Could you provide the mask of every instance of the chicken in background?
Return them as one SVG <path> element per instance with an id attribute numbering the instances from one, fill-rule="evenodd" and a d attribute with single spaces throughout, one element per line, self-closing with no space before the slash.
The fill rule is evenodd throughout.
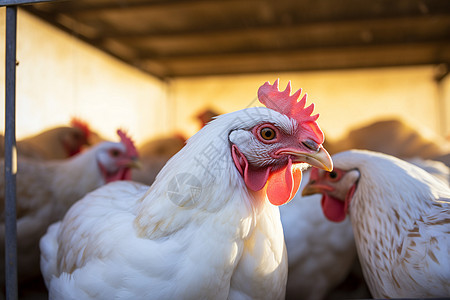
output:
<path id="1" fill-rule="evenodd" d="M 292 199 L 299 186 L 303 169 L 310 165 L 330 170 L 333 162 L 321 145 L 325 137 L 316 122 L 318 115 L 311 116 L 313 105 L 305 108 L 306 95 L 297 103 L 301 90 L 291 95 L 290 82 L 284 92 L 278 91 L 278 80 L 272 85 L 265 83 L 258 91 L 259 100 L 267 107 L 254 107 L 219 116 L 188 140 L 187 144 L 164 166 L 151 187 L 131 182 L 118 182 L 107 185 L 87 195 L 70 209 L 63 220 L 50 226 L 40 243 L 41 253 L 41 269 L 49 291 L 50 299 L 112 299 L 116 298 L 141 299 L 284 299 L 287 273 L 287 259 L 278 207 Z"/>
<path id="2" fill-rule="evenodd" d="M 384 153 L 390 155 L 403 159 L 409 159 L 418 157 L 424 159 L 435 159 L 444 156 L 450 152 L 449 143 L 442 141 L 437 137 L 432 140 L 425 138 L 416 130 L 407 124 L 397 119 L 390 119 L 377 121 L 369 125 L 351 130 L 345 137 L 335 141 L 328 139 L 326 144 L 331 154 L 334 154 L 348 150 L 355 149 L 361 149 Z"/>
<path id="3" fill-rule="evenodd" d="M 300 196 L 304 186 L 309 179 L 310 170 L 306 170 L 299 191 L 290 202 L 280 207 L 280 213 L 288 255 L 288 277 L 286 293 L 286 299 L 319 300 L 327 298 L 332 290 L 342 283 L 349 274 L 356 258 L 356 251 L 351 224 L 348 217 L 344 222 L 337 224 L 326 219 L 320 205 L 321 195 Z M 363 293 L 354 296 L 362 299 L 367 295 Z M 349 297 L 347 293 L 344 297 Z"/>
<path id="4" fill-rule="evenodd" d="M 337 140 L 330 139 L 330 135 L 324 143 L 324 147 L 328 150 L 330 154 L 334 154 L 351 149 L 363 149 L 375 151 L 395 156 L 399 158 L 404 159 L 420 167 L 441 179 L 450 183 L 449 165 L 450 167 L 449 143 L 438 138 L 428 139 L 424 137 L 416 130 L 402 121 L 395 119 L 388 119 L 386 120 L 380 120 L 365 126 L 352 129 L 349 133 L 342 138 Z M 344 280 L 341 285 L 329 291 L 324 299 L 359 298 L 366 298 L 369 296 L 366 284 L 362 277 L 362 272 L 358 259 L 356 259 L 349 275 L 349 277 Z M 327 240 L 322 240 L 326 244 Z"/>
<path id="5" fill-rule="evenodd" d="M 87 147 L 95 145 L 102 142 L 109 141 L 103 137 L 99 134 L 91 129 L 90 126 L 87 121 L 81 119 L 76 117 L 73 117 L 70 123 L 72 127 L 81 129 L 85 134 L 87 141 L 87 143 L 83 145 L 81 151 L 82 151 Z"/>
<path id="6" fill-rule="evenodd" d="M 363 273 L 373 297 L 378 298 L 415 298 L 450 297 L 450 275 L 449 260 L 450 238 L 449 234 L 450 206 L 450 189 L 448 185 L 420 168 L 407 162 L 388 155 L 369 151 L 354 150 L 340 153 L 333 156 L 335 169 L 331 172 L 312 170 L 309 182 L 303 190 L 303 195 L 322 193 L 322 209 L 328 219 L 335 222 L 343 221 L 349 215 L 352 223 L 358 255 L 362 266 Z"/>
<path id="7" fill-rule="evenodd" d="M 361 267 L 356 254 L 356 248 L 350 249 L 354 246 L 353 237 L 349 238 L 348 234 L 351 230 L 351 225 L 348 219 L 338 224 L 332 222 L 326 219 L 319 204 L 321 199 L 320 195 L 301 196 L 300 191 L 291 202 L 280 208 L 281 217 L 283 224 L 287 223 L 292 225 L 284 226 L 285 236 L 289 260 L 289 273 L 287 287 L 286 298 L 291 299 L 362 299 L 370 296 L 369 292 L 363 277 Z M 450 179 L 450 170 L 443 162 L 424 159 L 419 157 L 434 156 L 445 151 L 438 145 L 422 137 L 417 131 L 397 120 L 390 120 L 386 121 L 380 121 L 363 128 L 352 130 L 345 139 L 335 142 L 325 141 L 323 146 L 332 152 L 351 147 L 377 149 L 385 153 L 390 153 L 405 157 L 407 161 L 420 167 L 448 184 Z M 335 257 L 340 266 L 333 269 L 334 273 L 323 267 L 326 261 Z M 315 249 L 328 249 L 322 260 Z M 298 222 L 299 231 L 292 230 Z M 347 249 L 344 254 L 337 249 Z M 336 242 L 336 236 L 343 236 Z M 351 257 L 355 258 L 353 262 L 349 261 Z M 311 246 L 305 248 L 306 243 Z M 317 228 L 323 233 L 318 233 Z M 349 277 L 343 277 L 346 273 Z"/>
<path id="8" fill-rule="evenodd" d="M 138 164 L 138 154 L 131 139 L 119 129 L 117 134 L 121 137 L 121 142 L 106 142 L 100 143 L 81 153 L 67 159 L 42 161 L 24 157 L 19 157 L 16 179 L 17 183 L 17 235 L 18 273 L 20 282 L 33 278 L 40 275 L 39 260 L 40 255 L 39 248 L 39 239 L 46 231 L 48 226 L 52 223 L 62 219 L 67 211 L 73 203 L 81 198 L 87 193 L 109 182 L 120 180 L 131 180 L 131 169 Z M 1 269 L 4 270 L 4 246 L 5 241 L 4 214 L 4 174 L 0 173 L 0 183 L 1 213 L 0 218 L 2 230 L 0 230 L 0 259 Z M 0 282 L 4 283 L 4 271 L 0 275 Z M 4 159 L 0 163 L 3 170 Z"/>
<path id="9" fill-rule="evenodd" d="M 140 169 L 132 173 L 132 180 L 149 185 L 153 183 L 157 175 L 171 157 L 184 147 L 186 139 L 181 135 L 173 135 L 175 136 L 157 138 L 146 142 L 138 148 L 142 165 Z"/>
<path id="10" fill-rule="evenodd" d="M 201 128 L 202 128 L 212 120 L 220 114 L 213 109 L 211 108 L 207 108 L 196 115 L 197 120 L 200 122 Z"/>
<path id="11" fill-rule="evenodd" d="M 91 131 L 87 123 L 84 122 L 79 119 L 74 118 L 71 122 L 71 126 L 64 126 L 52 128 L 30 137 L 25 138 L 16 142 L 16 144 L 18 155 L 35 159 L 41 159 L 45 160 L 56 159 L 62 159 L 70 157 L 82 151 L 84 146 L 91 145 L 99 142 L 102 140 L 97 133 Z M 3 158 L 4 155 L 4 137 L 1 135 L 0 144 L 0 151 Z"/>

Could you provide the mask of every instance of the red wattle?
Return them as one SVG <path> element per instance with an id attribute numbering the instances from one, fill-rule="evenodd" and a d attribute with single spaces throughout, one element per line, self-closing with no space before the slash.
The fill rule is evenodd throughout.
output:
<path id="1" fill-rule="evenodd" d="M 262 189 L 265 185 L 269 176 L 270 171 L 272 167 L 261 168 L 255 169 L 250 167 L 246 158 L 239 150 L 234 144 L 232 147 L 232 156 L 234 163 L 236 167 L 243 177 L 247 187 L 253 191 L 258 191 Z"/>
<path id="2" fill-rule="evenodd" d="M 340 222 L 344 220 L 346 216 L 345 205 L 344 201 L 340 201 L 340 200 L 330 196 L 326 193 L 325 192 L 322 196 L 321 204 L 323 212 L 326 218 L 331 221 L 336 222 Z"/>
<path id="3" fill-rule="evenodd" d="M 273 172 L 271 166 L 256 169 L 250 167 L 246 158 L 234 144 L 232 147 L 232 156 L 234 164 L 242 176 L 247 187 L 253 191 L 258 191 L 266 186 L 266 193 L 269 200 L 273 205 L 282 205 L 290 201 L 295 195 L 299 188 L 301 182 L 302 176 L 301 170 L 297 168 L 293 169 L 293 164 L 290 157 L 287 165 Z"/>
<path id="4" fill-rule="evenodd" d="M 251 169 L 247 167 L 245 170 L 244 175 L 244 180 L 248 188 L 254 191 L 258 191 L 264 188 L 269 177 L 269 174 L 271 169 L 270 167 L 259 169 Z"/>
<path id="5" fill-rule="evenodd" d="M 232 145 L 232 158 L 235 165 L 241 175 L 243 176 L 246 165 L 248 165 L 248 163 L 245 157 L 239 150 L 236 145 Z"/>
<path id="6" fill-rule="evenodd" d="M 292 160 L 289 158 L 288 164 L 284 167 L 278 170 L 271 172 L 268 180 L 266 193 L 269 200 L 272 204 L 277 206 L 282 205 L 290 201 L 295 195 L 300 185 L 302 177 L 302 173 L 300 169 L 292 169 Z"/>

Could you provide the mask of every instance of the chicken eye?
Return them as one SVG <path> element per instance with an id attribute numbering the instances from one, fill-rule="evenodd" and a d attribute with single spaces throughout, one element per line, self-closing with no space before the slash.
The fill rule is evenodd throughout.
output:
<path id="1" fill-rule="evenodd" d="M 116 157 L 118 157 L 120 155 L 120 151 L 116 149 L 112 149 L 110 152 L 111 156 Z"/>
<path id="2" fill-rule="evenodd" d="M 73 139 L 77 141 L 78 141 L 82 140 L 82 136 L 78 133 L 74 133 L 73 135 Z"/>
<path id="3" fill-rule="evenodd" d="M 265 140 L 273 140 L 276 136 L 275 130 L 269 127 L 265 127 L 260 130 L 260 136 Z"/>
<path id="4" fill-rule="evenodd" d="M 328 172 L 328 175 L 330 179 L 334 180 L 338 179 L 339 175 L 336 171 L 330 171 L 332 172 Z"/>

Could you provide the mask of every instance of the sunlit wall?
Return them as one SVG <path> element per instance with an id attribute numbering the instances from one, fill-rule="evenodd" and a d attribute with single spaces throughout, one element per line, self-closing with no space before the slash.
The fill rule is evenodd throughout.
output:
<path id="1" fill-rule="evenodd" d="M 116 140 L 115 130 L 119 127 L 126 128 L 137 141 L 153 136 L 158 132 L 169 132 L 171 127 L 164 114 L 167 109 L 166 84 L 119 61 L 34 17 L 19 9 L 18 16 L 17 59 L 19 63 L 17 70 L 16 130 L 18 139 L 37 132 L 45 128 L 67 124 L 73 116 L 87 120 L 93 128 L 106 138 Z M 5 8 L 0 10 L 0 27 L 1 37 L 0 45 L 4 44 Z M 1 128 L 4 129 L 4 84 L 1 84 Z M 4 83 L 4 59 L 1 59 L 0 81 Z M 4 46 L 0 47 L 1 58 L 4 57 Z"/>
<path id="2" fill-rule="evenodd" d="M 294 90 L 301 88 L 308 94 L 309 103 L 315 102 L 316 112 L 320 113 L 319 122 L 329 138 L 339 138 L 347 129 L 377 120 L 393 117 L 401 119 L 415 127 L 424 134 L 438 134 L 445 135 L 449 133 L 450 127 L 444 116 L 450 116 L 448 79 L 443 86 L 442 92 L 438 93 L 438 87 L 434 80 L 435 68 L 431 66 L 424 67 L 392 68 L 381 69 L 323 72 L 268 74 L 253 76 L 234 76 L 184 79 L 176 80 L 171 86 L 176 105 L 177 121 L 177 127 L 183 128 L 190 133 L 194 132 L 197 128 L 195 124 L 190 126 L 181 126 L 189 123 L 191 116 L 205 107 L 209 106 L 221 112 L 227 112 L 258 104 L 256 100 L 256 92 L 259 86 L 266 81 L 273 83 L 276 78 L 280 78 L 280 88 L 285 88 L 290 79 Z"/>

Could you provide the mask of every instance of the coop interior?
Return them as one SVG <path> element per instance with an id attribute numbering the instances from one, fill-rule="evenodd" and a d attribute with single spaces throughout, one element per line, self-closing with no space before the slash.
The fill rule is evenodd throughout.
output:
<path id="1" fill-rule="evenodd" d="M 154 141 L 175 138 L 185 142 L 215 116 L 254 106 L 262 106 L 257 97 L 258 88 L 267 81 L 272 84 L 279 78 L 280 90 L 291 82 L 292 93 L 300 89 L 307 95 L 307 104 L 314 103 L 330 154 L 351 148 L 371 149 L 401 157 L 440 158 L 445 164 L 450 165 L 450 83 L 449 71 L 450 55 L 450 3 L 446 0 L 377 0 L 373 1 L 295 0 L 72 0 L 20 5 L 18 11 L 17 38 L 16 130 L 17 141 L 58 126 L 69 126 L 74 118 L 87 124 L 98 140 L 118 141 L 117 130 L 121 129 L 131 136 L 138 148 Z M 5 45 L 5 7 L 0 9 L 0 44 Z M 4 131 L 4 84 L 0 88 L 0 131 Z M 5 71 L 0 71 L 0 81 L 5 82 Z M 4 58 L 0 62 L 0 70 L 4 70 Z M 2 46 L 0 52 L 2 58 L 6 49 Z"/>

